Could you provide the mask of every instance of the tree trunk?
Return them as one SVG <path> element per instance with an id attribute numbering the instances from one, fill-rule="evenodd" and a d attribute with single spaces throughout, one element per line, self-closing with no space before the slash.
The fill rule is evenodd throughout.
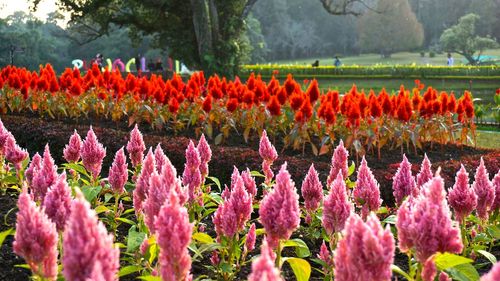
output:
<path id="1" fill-rule="evenodd" d="M 205 68 L 206 61 L 210 59 L 213 54 L 213 36 L 209 10 L 208 0 L 191 0 L 191 3 L 193 15 L 193 21 L 194 29 L 198 47 L 198 51 L 200 59 L 200 63 L 203 68 Z"/>

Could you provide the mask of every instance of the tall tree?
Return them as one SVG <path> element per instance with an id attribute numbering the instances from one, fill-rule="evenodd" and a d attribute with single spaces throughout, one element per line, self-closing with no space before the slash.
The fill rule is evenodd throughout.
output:
<path id="1" fill-rule="evenodd" d="M 384 57 L 390 57 L 391 54 L 398 51 L 404 51 L 414 49 L 420 47 L 424 37 L 422 25 L 418 21 L 407 0 L 379 0 L 375 11 L 369 11 L 361 17 L 358 24 L 359 44 L 364 51 L 373 51 L 378 52 Z"/>
<path id="2" fill-rule="evenodd" d="M 463 56 L 468 60 L 469 64 L 475 65 L 479 63 L 482 52 L 486 49 L 496 47 L 497 45 L 496 41 L 490 37 L 482 37 L 477 35 L 476 28 L 476 24 L 479 19 L 479 16 L 471 13 L 460 18 L 458 24 L 444 31 L 440 38 L 440 42 L 444 50 L 451 52 L 455 52 Z M 477 56 L 475 57 L 476 52 Z"/>

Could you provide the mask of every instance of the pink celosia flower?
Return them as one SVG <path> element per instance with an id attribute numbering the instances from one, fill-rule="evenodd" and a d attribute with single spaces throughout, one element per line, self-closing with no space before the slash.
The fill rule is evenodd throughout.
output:
<path id="1" fill-rule="evenodd" d="M 493 185 L 495 189 L 495 200 L 492 206 L 491 211 L 494 211 L 500 208 L 500 171 L 498 171 L 496 175 L 494 177 L 492 181 Z"/>
<path id="2" fill-rule="evenodd" d="M 24 188 L 20 195 L 17 203 L 19 210 L 17 214 L 16 227 L 16 231 L 13 244 L 13 251 L 18 255 L 24 258 L 31 269 L 33 273 L 49 280 L 55 280 L 57 276 L 58 236 L 56 226 L 47 216 L 43 210 L 39 208 Z"/>
<path id="3" fill-rule="evenodd" d="M 90 280 L 117 280 L 117 275 L 119 267 L 119 249 L 114 246 L 113 241 L 113 235 L 108 234 L 105 225 L 99 220 L 95 211 L 91 209 L 90 205 L 79 191 L 73 201 L 70 214 L 63 237 L 63 253 L 62 257 L 63 275 L 67 280 L 83 281 Z M 93 279 L 98 273 L 100 279 Z"/>
<path id="4" fill-rule="evenodd" d="M 33 171 L 33 177 L 31 186 L 35 200 L 38 201 L 43 202 L 45 196 L 49 187 L 55 183 L 58 176 L 57 171 L 57 167 L 54 163 L 54 160 L 51 155 L 48 144 L 46 145 L 44 150 L 43 157 L 40 169 L 34 168 Z"/>
<path id="5" fill-rule="evenodd" d="M 344 145 L 343 141 L 341 139 L 339 143 L 335 149 L 331 161 L 331 167 L 329 175 L 327 181 L 327 188 L 329 189 L 331 185 L 334 181 L 341 170 L 343 179 L 346 179 L 348 176 L 348 158 L 349 154 Z"/>
<path id="6" fill-rule="evenodd" d="M 256 227 L 254 222 L 250 227 L 245 241 L 245 248 L 246 252 L 248 252 L 252 251 L 255 247 L 256 237 Z"/>
<path id="7" fill-rule="evenodd" d="M 220 262 L 220 258 L 217 251 L 213 251 L 211 256 L 210 259 L 212 265 L 217 266 Z"/>
<path id="8" fill-rule="evenodd" d="M 186 208 L 181 206 L 175 192 L 170 192 L 170 198 L 163 205 L 155 221 L 157 231 L 158 243 L 160 250 L 159 261 L 162 279 L 170 281 L 185 280 L 190 280 L 191 259 L 187 248 L 191 240 L 193 224 L 189 223 L 189 216 Z"/>
<path id="9" fill-rule="evenodd" d="M 125 192 L 124 187 L 128 179 L 128 173 L 127 166 L 126 157 L 123 146 L 116 154 L 114 158 L 113 162 L 109 170 L 109 174 L 108 179 L 110 186 L 114 193 L 119 194 Z"/>
<path id="10" fill-rule="evenodd" d="M 44 200 L 43 205 L 45 209 L 45 212 L 48 216 L 56 225 L 57 231 L 63 232 L 65 227 L 66 222 L 70 214 L 71 210 L 72 197 L 71 196 L 71 190 L 68 185 L 66 181 L 66 174 L 62 173 L 57 179 L 56 183 L 49 188 Z"/>
<path id="11" fill-rule="evenodd" d="M 183 186 L 180 180 L 177 176 L 177 171 L 168 158 L 166 158 L 166 161 L 162 168 L 161 175 L 163 183 L 165 184 L 167 191 L 174 190 L 178 196 L 180 205 L 183 205 L 188 201 L 189 195 L 186 187 Z"/>
<path id="12" fill-rule="evenodd" d="M 495 200 L 495 191 L 494 187 L 492 183 L 489 179 L 489 175 L 484 164 L 483 158 L 481 156 L 480 164 L 476 171 L 475 180 L 472 186 L 477 196 L 477 209 L 476 211 L 479 218 L 483 220 L 487 220 L 493 204 Z"/>
<path id="13" fill-rule="evenodd" d="M 259 154 L 263 160 L 262 167 L 265 177 L 265 183 L 269 185 L 271 182 L 274 174 L 271 168 L 272 163 L 277 159 L 278 155 L 274 146 L 270 142 L 267 136 L 267 131 L 263 130 L 259 145 Z"/>
<path id="14" fill-rule="evenodd" d="M 263 280 L 270 281 L 282 281 L 283 279 L 280 274 L 280 272 L 274 265 L 274 260 L 272 256 L 271 250 L 268 246 L 265 240 L 264 240 L 261 247 L 261 255 L 252 262 L 252 269 L 251 273 L 248 277 L 248 281 L 259 281 Z"/>
<path id="15" fill-rule="evenodd" d="M 246 191 L 254 198 L 256 196 L 257 192 L 257 188 L 255 180 L 253 176 L 251 176 L 251 173 L 249 169 L 248 168 L 244 171 L 242 171 L 241 176 L 244 182 Z"/>
<path id="16" fill-rule="evenodd" d="M 353 210 L 353 206 L 351 202 L 350 202 L 346 193 L 346 187 L 343 176 L 341 171 L 339 171 L 337 177 L 331 186 L 329 193 L 324 200 L 323 215 L 322 220 L 322 224 L 326 231 L 329 236 L 344 229 L 345 222 L 349 217 Z"/>
<path id="17" fill-rule="evenodd" d="M 423 264 L 423 268 L 421 274 L 422 280 L 425 281 L 434 281 L 434 279 L 437 274 L 437 270 L 436 265 L 432 257 L 431 257 Z"/>
<path id="18" fill-rule="evenodd" d="M 320 248 L 320 252 L 317 257 L 322 261 L 324 262 L 326 266 L 322 268 L 325 273 L 325 275 L 330 273 L 334 265 L 334 260 L 332 255 L 330 251 L 326 245 L 324 240 Z"/>
<path id="19" fill-rule="evenodd" d="M 16 143 L 15 139 L 12 137 L 13 138 L 8 138 L 6 142 L 6 148 L 5 159 L 14 164 L 16 171 L 20 171 L 22 168 L 22 162 L 29 157 L 29 155 L 27 151 L 23 149 L 20 148 Z"/>
<path id="20" fill-rule="evenodd" d="M 86 138 L 82 145 L 81 152 L 81 156 L 85 169 L 90 172 L 94 179 L 97 179 L 101 171 L 102 165 L 103 160 L 106 155 L 106 151 L 102 144 L 98 142 L 97 138 L 91 126 L 87 134 Z"/>
<path id="21" fill-rule="evenodd" d="M 431 256 L 438 252 L 443 252 L 460 253 L 463 247 L 460 234 L 460 231 L 451 219 L 451 214 L 445 197 L 444 184 L 443 180 L 439 175 L 425 184 L 419 196 L 405 201 L 400 207 L 397 213 L 397 220 L 396 225 L 398 232 L 399 247 L 402 252 L 407 252 L 410 248 L 414 248 L 419 262 L 424 263 Z"/>
<path id="22" fill-rule="evenodd" d="M 13 138 L 12 134 L 5 128 L 1 120 L 0 121 L 0 156 L 4 156 L 5 154 L 6 142 L 9 138 Z"/>
<path id="23" fill-rule="evenodd" d="M 309 224 L 311 220 L 311 215 L 318 209 L 320 205 L 323 200 L 323 189 L 317 172 L 314 167 L 314 164 L 311 164 L 308 172 L 302 184 L 301 189 L 302 197 L 304 198 L 304 202 L 306 211 L 306 216 Z"/>
<path id="24" fill-rule="evenodd" d="M 266 238 L 271 248 L 275 248 L 278 244 L 279 240 L 285 240 L 289 239 L 293 231 L 299 226 L 300 220 L 299 197 L 296 190 L 295 184 L 292 180 L 287 168 L 286 161 L 282 166 L 276 178 L 276 183 L 273 189 L 265 196 L 261 202 L 259 212 L 260 220 L 266 231 Z"/>
<path id="25" fill-rule="evenodd" d="M 209 145 L 206 140 L 204 134 L 202 134 L 200 138 L 199 142 L 197 146 L 197 149 L 199 153 L 201 162 L 200 167 L 200 171 L 201 173 L 203 178 L 204 178 L 208 175 L 209 171 L 208 163 L 211 159 L 212 155 L 212 152 Z"/>
<path id="26" fill-rule="evenodd" d="M 232 237 L 237 233 L 243 230 L 247 221 L 249 220 L 252 212 L 252 196 L 246 192 L 243 181 L 238 172 L 236 179 L 228 198 L 220 205 L 214 215 L 213 220 L 218 236 Z"/>
<path id="27" fill-rule="evenodd" d="M 71 136 L 69 140 L 69 144 L 66 145 L 63 151 L 64 159 L 70 163 L 73 162 L 78 162 L 80 158 L 80 154 L 82 143 L 81 137 L 80 136 L 75 129 L 74 132 L 72 136 Z"/>
<path id="28" fill-rule="evenodd" d="M 134 128 L 130 133 L 130 139 L 126 147 L 128 154 L 129 152 L 129 157 L 131 160 L 132 166 L 135 167 L 141 164 L 144 156 L 144 152 L 146 148 L 143 140 L 143 136 L 141 132 L 139 131 L 137 123 Z"/>
<path id="29" fill-rule="evenodd" d="M 170 161 L 159 144 L 158 144 L 155 149 L 154 153 L 156 164 L 156 170 L 158 171 L 159 175 L 162 171 L 163 166 L 167 164 L 167 162 L 171 162 Z"/>
<path id="30" fill-rule="evenodd" d="M 357 205 L 361 207 L 362 217 L 365 220 L 368 214 L 368 213 L 372 211 L 376 211 L 380 208 L 382 201 L 380 198 L 380 194 L 379 185 L 374 176 L 372 172 L 368 166 L 364 156 L 363 157 L 357 175 L 357 179 L 355 187 L 353 193 L 354 200 Z"/>
<path id="31" fill-rule="evenodd" d="M 448 275 L 446 272 L 442 271 L 439 275 L 439 281 L 452 281 L 452 280 Z"/>
<path id="32" fill-rule="evenodd" d="M 393 194 L 395 198 L 397 205 L 401 205 L 404 199 L 409 196 L 418 196 L 418 189 L 416 185 L 415 181 L 411 173 L 411 165 L 405 155 L 403 155 L 403 161 L 401 162 L 397 171 L 393 178 Z"/>
<path id="33" fill-rule="evenodd" d="M 379 220 L 374 214 L 370 214 L 365 224 L 357 214 L 353 213 L 346 222 L 343 238 L 339 242 L 334 255 L 335 266 L 334 273 L 336 281 L 350 281 L 355 280 L 372 281 L 391 280 L 391 268 L 394 258 L 395 244 L 393 236 L 388 225 L 384 231 Z"/>
<path id="34" fill-rule="evenodd" d="M 462 222 L 464 218 L 468 216 L 476 208 L 477 204 L 477 196 L 474 191 L 471 187 L 469 183 L 469 175 L 463 165 L 461 165 L 461 169 L 457 173 L 454 186 L 448 193 L 448 198 L 449 204 L 455 212 L 455 217 L 457 221 Z"/>
<path id="35" fill-rule="evenodd" d="M 156 230 L 155 225 L 155 219 L 163 204 L 168 197 L 169 191 L 166 185 L 162 180 L 161 176 L 155 170 L 150 177 L 149 189 L 145 200 L 143 203 L 143 208 L 146 226 L 148 226 L 150 233 L 154 234 Z"/>
<path id="36" fill-rule="evenodd" d="M 500 280 L 500 262 L 497 262 L 489 272 L 485 275 L 481 277 L 480 281 L 496 281 Z"/>
<path id="37" fill-rule="evenodd" d="M 135 210 L 137 217 L 141 213 L 144 200 L 146 199 L 149 188 L 150 178 L 152 174 L 156 169 L 155 160 L 152 150 L 150 148 L 144 162 L 136 183 L 136 186 L 133 192 L 133 201 Z"/>
<path id="38" fill-rule="evenodd" d="M 41 157 L 37 152 L 32 159 L 28 167 L 25 172 L 25 177 L 29 185 L 31 185 L 33 178 L 33 174 L 35 170 L 37 170 L 41 169 L 41 165 L 42 159 Z"/>
<path id="39" fill-rule="evenodd" d="M 188 187 L 189 193 L 189 201 L 192 202 L 198 199 L 200 195 L 201 190 L 200 189 L 202 182 L 202 176 L 200 172 L 200 167 L 201 161 L 199 153 L 191 140 L 186 151 L 186 161 L 184 170 L 183 175 L 183 179 L 182 181 L 184 185 Z"/>
<path id="40" fill-rule="evenodd" d="M 433 175 L 432 176 L 431 163 L 426 154 L 424 154 L 424 159 L 421 165 L 420 170 L 416 177 L 416 182 L 418 187 L 422 186 L 427 182 L 432 179 Z"/>

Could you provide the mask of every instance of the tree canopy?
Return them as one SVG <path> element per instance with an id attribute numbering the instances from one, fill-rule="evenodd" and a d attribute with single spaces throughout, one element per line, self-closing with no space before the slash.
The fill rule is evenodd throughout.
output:
<path id="1" fill-rule="evenodd" d="M 471 13 L 460 18 L 457 24 L 444 31 L 440 38 L 440 41 L 443 49 L 449 52 L 455 52 L 465 57 L 471 65 L 475 65 L 480 61 L 480 57 L 483 51 L 488 48 L 492 48 L 497 45 L 495 40 L 488 36 L 486 37 L 477 36 L 476 24 L 479 19 L 479 16 Z M 473 56 L 477 53 L 476 57 Z"/>

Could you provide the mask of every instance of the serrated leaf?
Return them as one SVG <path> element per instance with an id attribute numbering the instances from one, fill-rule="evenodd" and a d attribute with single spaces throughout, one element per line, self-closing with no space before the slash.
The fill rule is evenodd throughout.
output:
<path id="1" fill-rule="evenodd" d="M 120 269 L 118 275 L 120 277 L 122 277 L 139 271 L 142 270 L 143 267 L 135 265 L 129 265 L 131 266 L 126 266 Z"/>
<path id="2" fill-rule="evenodd" d="M 127 239 L 127 252 L 133 253 L 141 244 L 145 238 L 146 234 L 142 232 L 138 232 L 135 225 L 129 229 Z"/>
<path id="3" fill-rule="evenodd" d="M 297 281 L 308 281 L 310 277 L 311 273 L 311 267 L 309 263 L 305 260 L 301 258 L 289 257 L 288 258 L 284 258 L 284 261 L 289 263 L 289 264 L 293 271 Z"/>
<path id="4" fill-rule="evenodd" d="M 463 264 L 472 263 L 473 261 L 474 260 L 464 257 L 446 252 L 444 253 L 440 253 L 436 254 L 435 258 L 435 262 L 438 269 L 440 270 L 444 270 Z"/>
<path id="5" fill-rule="evenodd" d="M 202 232 L 198 232 L 194 234 L 193 233 L 192 239 L 193 239 L 199 242 L 207 244 L 211 244 L 214 243 L 214 239 L 207 234 Z"/>

